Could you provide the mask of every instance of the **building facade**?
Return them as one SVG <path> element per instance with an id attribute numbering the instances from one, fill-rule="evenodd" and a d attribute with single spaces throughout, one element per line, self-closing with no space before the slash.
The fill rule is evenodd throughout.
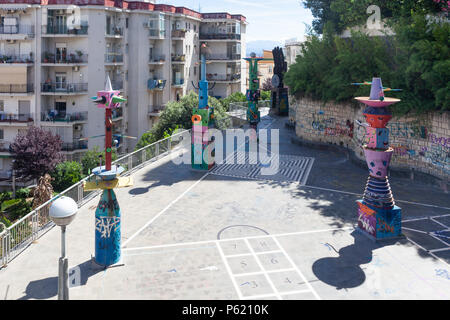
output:
<path id="1" fill-rule="evenodd" d="M 245 31 L 247 23 L 244 16 L 225 13 L 200 13 L 186 8 L 149 2 L 97 0 L 0 0 L 0 186 L 10 185 L 12 176 L 9 146 L 17 134 L 31 125 L 36 125 L 60 135 L 63 141 L 63 151 L 67 159 L 79 160 L 84 152 L 95 147 L 103 148 L 103 138 L 84 140 L 79 139 L 104 134 L 104 110 L 96 108 L 91 102 L 91 98 L 104 87 L 106 76 L 110 77 L 113 89 L 119 90 L 127 100 L 113 115 L 113 133 L 139 137 L 153 126 L 167 102 L 178 99 L 194 88 L 200 76 L 199 52 L 200 44 L 206 41 L 211 50 L 207 67 L 208 80 L 217 83 L 211 95 L 222 98 L 236 91 L 245 92 L 246 74 L 242 69 L 240 61 L 245 52 Z M 138 141 L 119 138 L 118 151 L 124 153 L 132 151 Z"/>

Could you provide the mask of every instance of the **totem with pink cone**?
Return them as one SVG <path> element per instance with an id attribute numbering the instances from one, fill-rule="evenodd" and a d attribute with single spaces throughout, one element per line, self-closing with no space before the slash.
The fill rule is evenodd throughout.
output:
<path id="1" fill-rule="evenodd" d="M 367 144 L 363 145 L 364 154 L 369 171 L 369 176 L 362 200 L 357 200 L 358 208 L 358 227 L 362 232 L 375 241 L 401 237 L 401 208 L 395 205 L 395 203 L 388 179 L 388 171 L 393 151 L 389 144 L 389 130 L 385 127 L 391 117 L 391 114 L 387 107 L 401 100 L 384 96 L 384 91 L 398 91 L 401 89 L 396 89 L 384 88 L 380 78 L 373 78 L 372 82 L 354 83 L 354 85 L 371 85 L 370 97 L 356 97 L 355 99 L 365 104 L 366 107 L 363 113 L 368 122 L 366 136 L 370 138 L 366 140 Z M 379 117 L 383 117 L 383 121 L 370 121 Z"/>

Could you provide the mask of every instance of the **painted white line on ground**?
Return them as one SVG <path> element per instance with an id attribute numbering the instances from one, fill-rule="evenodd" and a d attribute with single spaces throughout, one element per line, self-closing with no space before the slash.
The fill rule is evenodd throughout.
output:
<path id="1" fill-rule="evenodd" d="M 299 187 L 303 187 L 315 189 L 326 191 L 334 192 L 352 195 L 358 196 L 362 197 L 364 195 L 362 194 L 344 191 L 333 189 L 326 188 L 308 185 L 303 185 Z M 427 204 L 420 203 L 402 200 L 395 199 L 396 202 L 400 202 L 410 204 L 436 208 L 447 210 L 450 210 L 450 207 L 444 207 L 435 205 Z"/>
<path id="2" fill-rule="evenodd" d="M 418 230 L 415 229 L 402 226 L 402 230 L 403 229 L 411 231 L 420 233 L 425 234 L 429 234 L 429 233 L 424 231 Z"/>
<path id="3" fill-rule="evenodd" d="M 450 214 L 445 214 L 447 215 L 431 216 L 425 216 L 417 218 L 408 219 L 404 220 L 402 220 L 402 223 L 409 222 L 419 221 L 426 220 L 430 220 L 432 218 L 438 218 L 449 217 L 450 215 Z"/>
<path id="4" fill-rule="evenodd" d="M 295 235 L 307 234 L 327 232 L 334 231 L 341 231 L 353 229 L 355 228 L 351 227 L 343 227 L 341 228 L 337 228 L 317 230 L 303 231 L 296 232 L 267 235 L 252 236 L 236 238 L 232 238 L 209 240 L 182 243 L 178 243 L 162 245 L 149 246 L 145 247 L 127 248 L 123 248 L 122 252 L 123 251 L 141 250 L 145 250 L 170 247 L 178 246 L 195 245 L 215 242 L 217 241 L 221 242 L 242 240 L 245 239 L 254 239 L 265 238 L 273 236 L 279 237 Z"/>
<path id="5" fill-rule="evenodd" d="M 285 295 L 300 294 L 305 293 L 309 293 L 312 291 L 308 290 L 296 290 L 292 291 L 280 292 L 282 296 Z"/>
<path id="6" fill-rule="evenodd" d="M 272 236 L 272 238 L 278 246 L 283 252 L 286 257 L 290 263 L 296 270 L 297 272 L 301 277 L 304 282 L 308 286 L 309 290 L 313 293 L 317 300 L 321 300 L 320 296 L 317 293 L 309 282 L 303 274 L 299 269 L 295 263 L 287 253 L 278 240 L 275 236 Z"/>
<path id="7" fill-rule="evenodd" d="M 430 254 L 432 256 L 443 263 L 448 265 L 448 263 L 444 260 L 437 256 L 432 252 L 431 251 L 426 249 L 422 246 L 417 243 L 409 238 L 410 237 L 406 237 L 408 241 L 409 241 L 419 248 Z"/>
<path id="8" fill-rule="evenodd" d="M 430 253 L 432 253 L 444 251 L 450 250 L 450 247 L 446 247 L 448 248 L 444 248 L 429 250 Z"/>
<path id="9" fill-rule="evenodd" d="M 276 296 L 272 293 L 268 293 L 270 294 L 263 294 L 250 296 L 246 296 L 243 298 L 244 300 L 253 299 L 258 299 L 270 297 L 276 298 Z M 273 300 L 275 300 L 274 298 Z"/>
<path id="10" fill-rule="evenodd" d="M 256 261 L 261 270 L 262 270 L 265 277 L 270 286 L 275 293 L 275 296 L 280 300 L 281 300 L 281 296 L 277 289 L 270 278 L 266 272 L 266 270 L 259 259 L 256 255 L 251 245 L 248 240 L 249 239 L 244 239 L 244 240 Z"/>
<path id="11" fill-rule="evenodd" d="M 262 271 L 258 271 L 245 273 L 236 273 L 232 274 L 236 277 L 247 276 L 259 275 L 267 273 L 268 274 L 282 272 L 296 271 L 295 270 L 294 268 L 284 268 L 282 269 L 278 269 Z"/>
<path id="12" fill-rule="evenodd" d="M 155 220 L 161 215 L 165 212 L 174 204 L 179 200 L 188 192 L 192 189 L 209 175 L 209 172 L 207 172 L 197 181 L 193 184 L 181 194 L 174 200 L 170 203 L 162 210 L 142 227 L 130 237 L 122 244 L 122 248 L 124 247 L 141 232 L 146 228 Z"/>
<path id="13" fill-rule="evenodd" d="M 221 247 L 219 241 L 215 241 L 217 247 L 220 255 L 224 264 L 228 274 L 231 279 L 232 282 L 235 289 L 240 300 L 243 300 L 243 297 L 238 285 L 237 286 L 236 280 L 233 275 L 230 267 L 225 257 Z"/>
<path id="14" fill-rule="evenodd" d="M 436 220 L 432 217 L 429 219 L 436 223 L 440 225 L 446 229 L 450 229 L 448 228 L 450 227 Z"/>

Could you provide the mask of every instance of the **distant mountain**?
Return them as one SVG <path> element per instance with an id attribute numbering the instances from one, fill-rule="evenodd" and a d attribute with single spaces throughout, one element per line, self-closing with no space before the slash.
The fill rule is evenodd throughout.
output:
<path id="1" fill-rule="evenodd" d="M 283 46 L 282 42 L 275 41 L 269 40 L 258 40 L 254 41 L 250 41 L 246 43 L 246 55 L 249 56 L 251 52 L 255 52 L 257 56 L 262 56 L 263 50 L 272 50 L 277 46 L 283 47 L 281 46 Z"/>

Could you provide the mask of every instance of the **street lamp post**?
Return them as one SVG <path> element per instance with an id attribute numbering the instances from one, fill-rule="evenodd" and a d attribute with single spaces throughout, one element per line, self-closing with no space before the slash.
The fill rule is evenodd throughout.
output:
<path id="1" fill-rule="evenodd" d="M 68 260 L 66 256 L 66 248 L 65 244 L 66 240 L 66 226 L 70 224 L 74 219 L 78 210 L 78 205 L 73 199 L 68 197 L 62 196 L 53 202 L 51 206 L 49 211 L 49 215 L 52 220 L 56 225 L 61 226 L 61 256 L 59 259 L 58 296 L 58 300 L 69 300 L 69 292 L 68 269 Z"/>

